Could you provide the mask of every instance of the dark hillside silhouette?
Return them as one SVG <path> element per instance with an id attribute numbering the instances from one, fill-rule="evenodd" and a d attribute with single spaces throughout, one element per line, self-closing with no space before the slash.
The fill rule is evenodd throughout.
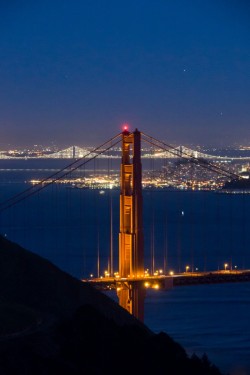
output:
<path id="1" fill-rule="evenodd" d="M 78 280 L 59 269 L 48 261 L 30 252 L 0 236 L 0 375 L 50 375 L 117 374 L 138 373 L 151 374 L 158 372 L 167 374 L 220 375 L 220 371 L 210 363 L 206 355 L 201 359 L 194 355 L 190 359 L 183 348 L 165 333 L 155 334 L 121 307 L 114 301 L 91 286 Z"/>

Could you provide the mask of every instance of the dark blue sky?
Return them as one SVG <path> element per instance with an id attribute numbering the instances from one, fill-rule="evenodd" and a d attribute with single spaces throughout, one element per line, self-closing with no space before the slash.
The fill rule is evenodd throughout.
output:
<path id="1" fill-rule="evenodd" d="M 247 1 L 239 0 L 150 0 L 62 0 L 24 1 L 1 0 L 0 5 L 0 148 L 38 144 L 49 144 L 53 141 L 61 147 L 72 145 L 97 145 L 120 132 L 123 122 L 129 123 L 132 131 L 136 127 L 141 131 L 173 144 L 224 144 L 239 143 L 250 144 L 250 6 Z"/>

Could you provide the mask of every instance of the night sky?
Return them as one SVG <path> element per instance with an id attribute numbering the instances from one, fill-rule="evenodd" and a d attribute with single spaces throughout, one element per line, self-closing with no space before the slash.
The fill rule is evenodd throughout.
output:
<path id="1" fill-rule="evenodd" d="M 0 149 L 7 149 L 11 146 L 21 147 L 36 144 L 51 145 L 52 141 L 60 147 L 74 145 L 98 145 L 121 131 L 123 123 L 129 123 L 131 131 L 136 128 L 171 144 L 196 145 L 229 145 L 233 143 L 250 144 L 250 6 L 248 1 L 238 0 L 126 0 L 52 0 L 34 1 L 0 0 Z"/>

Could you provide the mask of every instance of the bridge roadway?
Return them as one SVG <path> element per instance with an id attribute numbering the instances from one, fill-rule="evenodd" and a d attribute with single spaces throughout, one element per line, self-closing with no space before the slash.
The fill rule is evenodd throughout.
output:
<path id="1" fill-rule="evenodd" d="M 87 282 L 93 285 L 100 290 L 118 290 L 121 285 L 127 284 L 132 286 L 136 284 L 142 284 L 145 288 L 154 289 L 163 289 L 165 290 L 170 289 L 176 286 L 195 285 L 202 284 L 209 284 L 235 282 L 250 282 L 250 270 L 219 270 L 221 271 L 201 272 L 189 272 L 181 273 L 173 275 L 169 275 L 147 276 L 138 278 L 134 277 L 130 278 L 108 277 L 105 277 L 85 279 L 81 280 L 84 282 Z"/>

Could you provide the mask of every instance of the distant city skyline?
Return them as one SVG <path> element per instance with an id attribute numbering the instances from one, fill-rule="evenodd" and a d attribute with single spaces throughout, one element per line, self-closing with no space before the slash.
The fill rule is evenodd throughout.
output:
<path id="1" fill-rule="evenodd" d="M 122 131 L 123 123 L 128 123 L 131 131 L 137 128 L 141 131 L 174 145 L 229 146 L 235 144 L 250 145 L 250 51 L 249 47 L 250 33 L 249 23 L 250 5 L 245 0 L 211 1 L 207 2 L 179 0 L 170 2 L 144 0 L 120 2 L 113 0 L 108 1 L 48 0 L 33 2 L 27 0 L 21 4 L 14 2 L 0 2 L 0 150 L 12 147 L 31 147 L 35 144 L 49 145 L 53 143 L 62 148 L 72 145 L 96 146 Z"/>

